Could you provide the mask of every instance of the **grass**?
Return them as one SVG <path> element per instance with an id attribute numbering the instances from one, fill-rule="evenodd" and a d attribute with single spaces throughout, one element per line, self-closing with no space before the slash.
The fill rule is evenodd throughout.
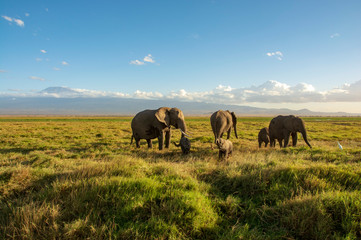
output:
<path id="1" fill-rule="evenodd" d="M 261 128 L 268 125 L 270 118 L 239 118 L 237 128 L 240 139 L 235 139 L 232 131 L 231 138 L 236 150 L 228 161 L 218 161 L 218 151 L 211 149 L 213 138 L 208 118 L 186 118 L 187 124 L 193 136 L 191 154 L 183 156 L 180 149 L 173 146 L 168 150 L 158 151 L 156 139 L 153 149 L 148 150 L 145 141 L 141 141 L 141 150 L 129 145 L 131 136 L 130 117 L 1 117 L 0 122 L 0 217 L 0 239 L 247 239 L 361 239 L 361 118 L 304 118 L 313 149 L 309 149 L 299 135 L 298 146 L 285 149 L 258 148 L 257 135 Z M 181 134 L 173 130 L 172 142 L 178 141 Z M 343 144 L 343 152 L 338 148 L 336 140 Z"/>

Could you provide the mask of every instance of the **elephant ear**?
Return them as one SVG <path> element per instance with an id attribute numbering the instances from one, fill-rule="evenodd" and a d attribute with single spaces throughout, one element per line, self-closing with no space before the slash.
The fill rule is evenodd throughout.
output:
<path id="1" fill-rule="evenodd" d="M 168 108 L 162 107 L 164 108 L 160 108 L 156 111 L 155 116 L 158 120 L 160 122 L 164 124 L 168 127 L 169 127 L 170 123 L 170 113 Z"/>

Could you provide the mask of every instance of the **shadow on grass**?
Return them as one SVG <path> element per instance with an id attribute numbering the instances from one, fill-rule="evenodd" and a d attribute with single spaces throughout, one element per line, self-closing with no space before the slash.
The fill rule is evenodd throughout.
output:
<path id="1" fill-rule="evenodd" d="M 30 152 L 37 151 L 42 151 L 47 149 L 45 148 L 8 148 L 6 149 L 0 149 L 0 154 L 17 153 L 25 154 L 29 154 Z"/>

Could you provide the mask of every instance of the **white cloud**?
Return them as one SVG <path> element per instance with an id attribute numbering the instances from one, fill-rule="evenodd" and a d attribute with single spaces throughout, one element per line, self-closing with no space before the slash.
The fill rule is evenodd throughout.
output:
<path id="1" fill-rule="evenodd" d="M 333 38 L 340 37 L 340 34 L 339 33 L 335 33 L 331 35 L 330 34 L 330 38 Z"/>
<path id="2" fill-rule="evenodd" d="M 221 90 L 227 92 L 232 91 L 232 88 L 229 86 L 217 85 L 219 86 L 215 88 L 218 90 Z"/>
<path id="3" fill-rule="evenodd" d="M 53 70 L 56 71 L 60 71 L 62 69 L 55 67 L 53 67 Z"/>
<path id="4" fill-rule="evenodd" d="M 24 27 L 24 22 L 22 20 L 18 19 L 13 19 L 13 20 L 18 26 L 23 27 Z"/>
<path id="5" fill-rule="evenodd" d="M 12 22 L 14 20 L 10 17 L 6 16 L 2 16 L 4 19 L 10 22 Z"/>
<path id="6" fill-rule="evenodd" d="M 33 76 L 28 77 L 33 80 L 45 81 L 45 79 L 44 78 Z"/>
<path id="7" fill-rule="evenodd" d="M 135 65 L 144 65 L 144 62 L 137 60 L 132 60 L 131 62 L 130 60 L 130 64 Z"/>
<path id="8" fill-rule="evenodd" d="M 25 26 L 24 22 L 22 20 L 14 18 L 12 18 L 8 16 L 2 16 L 4 19 L 10 22 L 15 22 L 18 26 L 23 27 Z"/>
<path id="9" fill-rule="evenodd" d="M 35 60 L 38 62 L 42 61 L 42 58 L 36 58 Z"/>
<path id="10" fill-rule="evenodd" d="M 283 53 L 279 51 L 275 51 L 277 52 L 269 52 L 265 54 L 270 57 L 274 57 L 279 60 L 281 61 L 283 58 Z"/>
<path id="11" fill-rule="evenodd" d="M 63 62 L 60 64 L 65 65 L 69 65 L 69 63 L 65 61 L 61 61 Z"/>
<path id="12" fill-rule="evenodd" d="M 155 63 L 155 61 L 152 56 L 151 54 L 147 54 L 149 55 L 145 56 L 143 60 L 144 62 Z"/>
<path id="13" fill-rule="evenodd" d="M 233 88 L 229 86 L 220 85 L 210 91 L 192 92 L 182 89 L 166 93 L 150 92 L 138 90 L 131 94 L 119 92 L 112 92 L 92 90 L 82 89 L 70 89 L 54 92 L 30 93 L 27 96 L 42 96 L 67 97 L 104 97 L 127 98 L 149 99 L 160 100 L 165 100 L 169 99 L 183 101 L 199 102 L 223 104 L 233 104 L 237 105 L 242 104 L 257 106 L 258 105 L 278 106 L 294 105 L 305 105 L 309 103 L 316 107 L 316 103 L 324 104 L 341 103 L 341 102 L 350 103 L 361 102 L 361 80 L 351 84 L 345 84 L 340 87 L 334 88 L 327 91 L 318 91 L 311 84 L 305 83 L 300 83 L 293 86 L 273 80 L 270 80 L 260 85 L 243 88 Z M 28 78 L 35 80 L 44 81 L 46 79 L 38 77 L 32 76 Z M 27 94 L 22 92 L 22 97 Z M 17 96 L 14 92 L 11 96 Z"/>
<path id="14" fill-rule="evenodd" d="M 153 93 L 154 92 L 147 92 L 138 90 L 131 96 L 135 98 L 146 99 L 159 99 L 163 97 L 163 95 L 162 94 L 157 92 Z"/>
<path id="15" fill-rule="evenodd" d="M 46 50 L 40 50 L 40 52 L 44 53 L 48 53 L 47 52 Z"/>
<path id="16" fill-rule="evenodd" d="M 29 13 L 25 13 L 25 16 L 28 17 L 31 15 Z"/>
<path id="17" fill-rule="evenodd" d="M 155 63 L 155 60 L 154 60 L 152 55 L 150 54 L 149 54 L 143 58 L 143 61 L 139 60 L 134 60 L 130 61 L 130 64 L 137 65 L 144 65 L 146 63 Z"/>

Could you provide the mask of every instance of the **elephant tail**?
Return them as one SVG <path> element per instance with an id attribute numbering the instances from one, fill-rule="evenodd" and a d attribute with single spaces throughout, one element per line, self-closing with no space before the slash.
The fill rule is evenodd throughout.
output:
<path id="1" fill-rule="evenodd" d="M 180 147 L 181 145 L 174 142 L 173 143 L 176 147 Z"/>
<path id="2" fill-rule="evenodd" d="M 133 133 L 132 135 L 130 145 L 132 145 L 134 137 Z"/>

